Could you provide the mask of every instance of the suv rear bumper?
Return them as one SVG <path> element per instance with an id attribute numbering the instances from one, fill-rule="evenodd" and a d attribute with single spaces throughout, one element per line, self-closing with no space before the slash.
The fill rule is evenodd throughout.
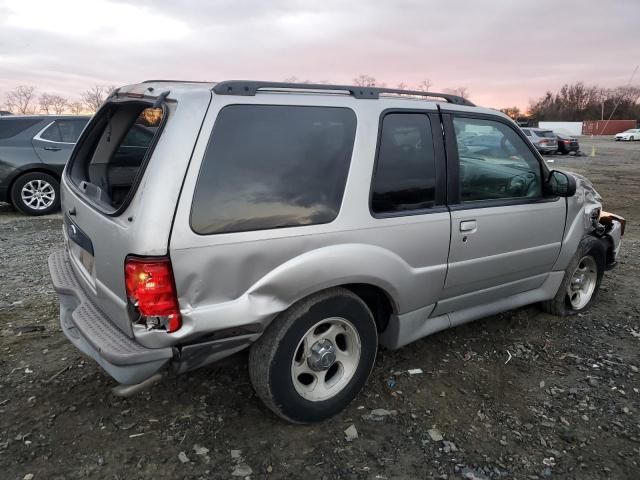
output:
<path id="1" fill-rule="evenodd" d="M 118 382 L 126 384 L 136 384 L 145 380 L 164 367 L 174 356 L 174 350 L 170 347 L 151 349 L 142 346 L 126 335 L 105 316 L 86 293 L 77 279 L 66 250 L 59 250 L 51 255 L 48 261 L 50 273 L 54 287 L 59 296 L 61 325 L 65 335 L 77 348 L 97 362 Z"/>

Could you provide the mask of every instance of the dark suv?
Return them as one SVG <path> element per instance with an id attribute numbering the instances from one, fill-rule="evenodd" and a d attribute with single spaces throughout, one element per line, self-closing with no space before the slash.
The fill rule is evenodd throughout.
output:
<path id="1" fill-rule="evenodd" d="M 64 167 L 78 138 L 90 117 L 70 116 L 43 116 L 0 116 L 0 201 L 11 203 L 23 213 L 33 215 L 44 215 L 58 210 L 60 205 L 59 182 Z"/>

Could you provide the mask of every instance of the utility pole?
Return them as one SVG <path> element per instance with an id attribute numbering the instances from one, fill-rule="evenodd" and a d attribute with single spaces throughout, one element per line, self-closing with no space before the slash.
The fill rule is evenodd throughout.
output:
<path id="1" fill-rule="evenodd" d="M 601 120 L 604 120 L 604 98 L 602 101 L 602 109 Z"/>

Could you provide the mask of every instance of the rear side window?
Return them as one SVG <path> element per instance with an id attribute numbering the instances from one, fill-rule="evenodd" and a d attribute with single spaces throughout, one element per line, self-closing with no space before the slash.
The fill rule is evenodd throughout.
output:
<path id="1" fill-rule="evenodd" d="M 429 117 L 423 114 L 398 114 L 388 114 L 383 118 L 378 156 L 374 173 L 371 203 L 371 209 L 375 213 L 403 212 L 428 208 L 435 204 L 435 157 L 431 134 L 431 127 Z"/>
<path id="2" fill-rule="evenodd" d="M 0 139 L 7 139 L 15 136 L 27 129 L 41 122 L 41 119 L 22 118 L 10 118 L 8 119 L 0 119 Z"/>
<path id="3" fill-rule="evenodd" d="M 340 209 L 352 153 L 356 127 L 356 116 L 349 108 L 258 105 L 233 105 L 224 108 L 219 114 L 207 147 L 197 182 L 191 212 L 191 226 L 197 234 L 214 234 L 327 223 L 335 219 Z"/>
<path id="4" fill-rule="evenodd" d="M 108 213 L 112 213 L 124 206 L 131 195 L 143 171 L 155 138 L 163 124 L 165 114 L 162 108 L 152 108 L 137 102 L 114 103 L 103 109 L 88 127 L 88 131 L 77 147 L 68 169 L 70 178 L 85 196 Z"/>
<path id="5" fill-rule="evenodd" d="M 43 139 L 55 142 L 72 143 L 76 143 L 76 142 L 85 126 L 88 120 L 73 119 L 75 120 L 57 120 L 46 129 L 39 137 Z"/>
<path id="6" fill-rule="evenodd" d="M 501 122 L 491 120 L 457 117 L 453 121 L 456 137 L 459 160 L 461 200 L 465 202 L 525 197 L 536 198 L 542 196 L 542 172 L 540 164 L 527 145 L 511 126 Z M 470 138 L 464 134 L 471 131 L 480 133 Z"/>

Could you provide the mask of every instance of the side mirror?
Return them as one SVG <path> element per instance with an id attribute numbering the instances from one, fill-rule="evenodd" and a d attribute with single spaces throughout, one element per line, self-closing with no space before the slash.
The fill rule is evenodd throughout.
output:
<path id="1" fill-rule="evenodd" d="M 547 190 L 552 195 L 564 197 L 570 197 L 574 195 L 576 191 L 576 182 L 574 177 L 566 173 L 556 170 L 552 170 L 549 174 L 546 184 Z"/>

